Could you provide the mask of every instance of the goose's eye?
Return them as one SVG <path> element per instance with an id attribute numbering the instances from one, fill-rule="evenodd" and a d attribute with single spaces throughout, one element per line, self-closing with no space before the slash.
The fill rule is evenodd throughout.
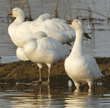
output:
<path id="1" fill-rule="evenodd" d="M 77 20 L 76 22 L 78 22 Z"/>

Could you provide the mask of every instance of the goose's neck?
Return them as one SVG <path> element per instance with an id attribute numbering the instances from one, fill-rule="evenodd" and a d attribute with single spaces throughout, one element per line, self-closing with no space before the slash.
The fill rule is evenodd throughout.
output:
<path id="1" fill-rule="evenodd" d="M 8 29 L 8 32 L 11 37 L 13 36 L 16 37 L 12 34 L 15 33 L 16 27 L 17 27 L 24 22 L 24 16 L 20 16 L 16 18 L 10 25 Z"/>
<path id="2" fill-rule="evenodd" d="M 83 30 L 76 30 L 76 39 L 72 49 L 71 55 L 77 57 L 83 54 L 83 48 L 82 50 L 83 42 Z"/>
<path id="3" fill-rule="evenodd" d="M 16 23 L 18 25 L 24 22 L 24 18 L 25 16 L 23 14 L 22 16 L 18 16 L 14 21 L 13 23 Z"/>

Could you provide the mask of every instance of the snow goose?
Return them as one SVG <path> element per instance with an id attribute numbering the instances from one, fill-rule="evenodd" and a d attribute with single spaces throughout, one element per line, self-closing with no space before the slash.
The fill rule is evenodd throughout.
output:
<path id="1" fill-rule="evenodd" d="M 41 23 L 39 25 L 39 18 L 37 19 L 30 24 L 30 29 L 32 33 L 32 34 L 38 31 L 42 31 L 46 33 L 48 37 L 51 37 L 56 40 L 61 42 L 62 43 L 70 42 L 74 40 L 75 38 L 75 32 L 73 28 L 72 28 L 67 24 L 66 24 L 64 20 L 57 18 L 53 18 L 45 20 Z"/>
<path id="2" fill-rule="evenodd" d="M 69 49 L 62 44 L 58 41 L 50 37 L 44 37 L 42 38 L 37 40 L 32 38 L 26 42 L 23 48 L 24 53 L 29 60 L 35 63 L 37 63 L 37 64 L 39 68 L 39 81 L 37 82 L 41 83 L 42 82 L 41 75 L 42 63 L 45 63 L 48 67 L 48 79 L 47 83 L 51 82 L 50 81 L 50 69 L 52 64 L 58 62 L 59 60 L 63 60 L 64 61 L 67 56 L 68 56 L 70 52 Z"/>
<path id="3" fill-rule="evenodd" d="M 97 79 L 103 76 L 94 58 L 87 54 L 85 54 L 82 48 L 83 46 L 83 28 L 82 24 L 79 20 L 75 19 L 74 21 L 73 19 L 72 26 L 76 32 L 76 39 L 74 45 L 70 54 L 65 60 L 64 67 L 65 65 L 65 69 L 69 77 L 73 80 L 76 87 L 76 91 L 80 91 L 79 90 L 80 83 L 84 83 L 84 82 L 88 83 L 89 87 L 89 91 L 91 91 L 91 88 L 93 84 L 93 80 L 96 79 Z"/>
<path id="4" fill-rule="evenodd" d="M 71 41 L 73 41 L 75 38 L 75 31 L 67 24 L 66 24 L 64 20 L 57 18 L 51 18 L 53 17 L 49 14 L 48 13 L 40 15 L 35 21 L 28 21 L 24 22 L 25 15 L 22 9 L 17 7 L 15 8 L 13 8 L 12 11 L 7 14 L 8 15 L 12 17 L 13 17 L 17 18 L 10 24 L 8 28 L 8 32 L 14 44 L 19 47 L 23 47 L 23 45 L 26 41 L 32 37 L 32 35 L 39 31 L 42 31 L 46 33 L 48 37 L 51 37 L 56 40 L 62 42 L 60 43 L 65 43 Z"/>
<path id="5" fill-rule="evenodd" d="M 8 32 L 14 44 L 19 47 L 22 47 L 24 42 L 28 40 L 31 36 L 32 35 L 30 31 L 29 26 L 31 22 L 27 21 L 28 22 L 24 22 L 24 18 L 25 18 L 24 12 L 20 8 L 16 7 L 17 8 L 11 9 L 13 10 L 6 15 L 8 15 L 12 17 L 13 17 L 17 18 L 10 24 L 8 28 Z"/>
<path id="6" fill-rule="evenodd" d="M 32 37 L 36 38 L 37 39 L 39 38 L 35 36 L 37 36 L 37 34 L 36 33 L 32 34 L 29 27 L 31 23 L 31 21 L 28 21 L 24 22 L 24 20 L 25 16 L 23 10 L 21 8 L 15 7 L 17 8 L 13 8 L 12 11 L 7 14 L 8 15 L 12 17 L 13 17 L 17 18 L 10 24 L 8 28 L 8 32 L 12 40 L 15 45 L 22 48 L 25 42 Z M 45 19 L 49 17 L 48 13 L 47 15 L 46 13 L 45 15 L 42 15 L 47 17 Z"/>

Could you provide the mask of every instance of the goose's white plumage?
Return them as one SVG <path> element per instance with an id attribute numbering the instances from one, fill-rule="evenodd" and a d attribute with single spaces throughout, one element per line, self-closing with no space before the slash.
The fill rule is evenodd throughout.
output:
<path id="1" fill-rule="evenodd" d="M 93 82 L 94 79 L 97 79 L 103 76 L 94 58 L 87 54 L 86 55 L 82 49 L 83 43 L 83 28 L 82 23 L 78 20 L 75 19 L 74 21 L 73 19 L 72 26 L 76 32 L 76 39 L 74 45 L 70 54 L 66 59 L 64 64 L 65 68 L 66 71 L 69 77 L 73 80 L 77 90 L 79 90 L 80 83 L 87 82 L 89 86 L 90 89 L 89 89 L 91 92 L 91 89 Z"/>
<path id="2" fill-rule="evenodd" d="M 50 18 L 46 19 L 48 20 L 41 21 L 43 22 L 39 24 L 39 18 L 37 19 L 30 24 L 30 29 L 32 33 L 34 33 L 38 31 L 42 31 L 46 33 L 48 37 L 51 37 L 56 40 L 62 42 L 60 43 L 64 43 L 72 41 L 75 39 L 75 33 L 74 29 L 67 24 L 66 24 L 64 20 L 57 18 L 48 19 Z"/>
<path id="3" fill-rule="evenodd" d="M 11 17 L 15 17 L 16 19 L 10 24 L 8 28 L 8 32 L 13 42 L 16 46 L 21 47 L 25 44 L 23 43 L 26 42 L 32 35 L 32 33 L 30 31 L 29 26 L 31 22 L 27 21 L 28 22 L 24 22 L 24 16 L 25 18 L 24 13 L 22 10 L 23 9 L 17 8 L 13 8 L 15 9 L 11 9 L 13 10 L 6 15 L 10 15 Z"/>
<path id="4" fill-rule="evenodd" d="M 30 30 L 30 27 L 29 27 L 32 22 L 30 21 L 28 21 L 24 22 L 25 15 L 24 14 L 23 10 L 17 7 L 15 8 L 13 8 L 12 11 L 7 14 L 8 15 L 12 16 L 10 17 L 15 17 L 16 19 L 10 24 L 8 28 L 8 32 L 12 40 L 15 45 L 22 48 L 24 46 L 25 42 L 29 40 L 29 39 L 33 37 L 37 39 L 38 39 L 37 35 L 38 36 L 36 33 L 32 34 Z M 45 19 L 49 17 L 49 14 L 45 14 L 45 15 L 42 15 L 42 19 L 43 17 L 43 16 L 47 17 Z"/>
<path id="5" fill-rule="evenodd" d="M 16 50 L 16 55 L 19 60 L 21 60 L 25 61 L 29 60 L 25 55 L 22 48 L 18 47 Z"/>
<path id="6" fill-rule="evenodd" d="M 40 24 L 42 24 L 45 20 L 50 19 L 52 19 L 52 16 L 48 13 L 47 13 L 40 15 L 34 22 L 33 20 L 30 26 L 31 32 L 34 33 L 35 33 L 38 28 L 39 28 Z"/>
<path id="7" fill-rule="evenodd" d="M 24 52 L 24 53 L 29 60 L 33 62 L 37 63 L 37 64 L 39 68 L 40 76 L 39 81 L 41 81 L 41 73 L 42 63 L 43 63 L 47 64 L 48 68 L 48 82 L 50 81 L 49 79 L 50 73 L 50 69 L 52 64 L 58 62 L 59 60 L 63 60 L 64 61 L 67 56 L 68 56 L 70 52 L 68 48 L 63 45 L 58 41 L 57 41 L 54 39 L 50 37 L 43 37 L 45 38 L 37 39 L 39 40 L 33 39 L 33 38 L 26 42 L 26 43 L 23 48 Z"/>
<path id="8" fill-rule="evenodd" d="M 8 28 L 8 32 L 12 40 L 15 45 L 22 48 L 25 42 L 29 39 L 34 35 L 35 37 L 36 32 L 41 31 L 45 32 L 49 38 L 50 37 L 51 37 L 56 40 L 62 42 L 60 43 L 64 43 L 72 41 L 75 39 L 75 33 L 74 29 L 73 29 L 67 24 L 66 24 L 64 20 L 56 18 L 51 18 L 53 17 L 49 14 L 48 13 L 40 15 L 35 21 L 28 21 L 24 22 L 25 15 L 24 14 L 23 10 L 17 7 L 15 8 L 13 8 L 11 12 L 6 15 L 10 15 L 11 17 L 15 17 L 16 19 L 10 24 Z"/>
<path id="9" fill-rule="evenodd" d="M 23 49 L 24 48 L 18 47 L 16 51 L 16 55 L 19 60 L 21 60 L 25 61 L 29 60 L 25 55 Z M 31 37 L 36 40 L 39 39 L 40 39 L 47 36 L 44 32 L 40 31 L 38 32 L 34 35 Z"/>

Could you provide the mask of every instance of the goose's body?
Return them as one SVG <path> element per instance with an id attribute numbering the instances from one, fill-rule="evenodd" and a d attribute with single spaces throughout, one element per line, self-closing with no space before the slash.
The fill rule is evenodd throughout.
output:
<path id="1" fill-rule="evenodd" d="M 50 37 L 45 37 L 37 40 L 33 39 L 31 39 L 27 42 L 26 43 L 23 48 L 24 52 L 24 53 L 29 60 L 33 62 L 37 63 L 37 64 L 39 68 L 40 76 L 39 81 L 41 81 L 41 73 L 42 63 L 43 63 L 47 64 L 48 68 L 48 83 L 50 80 L 49 81 L 50 73 L 50 69 L 52 64 L 58 62 L 59 60 L 63 60 L 64 61 L 67 56 L 68 56 L 70 52 L 68 48 L 63 45 L 58 41 L 57 41 L 54 39 Z"/>
<path id="2" fill-rule="evenodd" d="M 14 26 L 14 23 L 10 25 L 8 31 L 9 34 L 14 44 L 19 47 L 23 47 L 24 44 L 27 40 L 28 42 L 28 38 L 29 40 L 32 36 L 31 31 L 30 33 L 29 27 L 26 26 L 27 25 L 29 24 L 24 23 L 21 25 L 17 27 L 17 26 L 15 23 L 16 26 Z M 25 26 L 23 26 L 24 24 Z"/>
<path id="3" fill-rule="evenodd" d="M 23 49 L 19 47 L 18 47 L 16 51 L 16 55 L 19 60 L 21 60 L 25 61 L 29 60 L 25 55 Z"/>
<path id="4" fill-rule="evenodd" d="M 72 25 L 76 32 L 76 39 L 74 45 L 70 54 L 66 59 L 65 62 L 65 69 L 69 77 L 73 80 L 75 85 L 78 91 L 79 89 L 80 83 L 86 82 L 86 84 L 87 82 L 90 88 L 89 90 L 91 91 L 91 89 L 93 82 L 94 79 L 97 79 L 103 76 L 94 58 L 87 54 L 85 54 L 82 48 L 83 44 L 83 28 L 81 22 L 78 20 L 73 20 Z"/>
<path id="5" fill-rule="evenodd" d="M 23 9 L 17 8 L 13 8 L 15 9 L 11 9 L 13 10 L 7 14 L 11 16 L 11 17 L 15 17 L 16 19 L 10 24 L 8 28 L 8 32 L 14 44 L 19 47 L 22 47 L 25 41 L 26 42 L 30 37 L 31 39 L 32 34 L 29 28 L 29 26 L 31 22 L 30 21 L 24 22 L 24 18 L 25 16 L 23 11 L 21 10 Z"/>
<path id="6" fill-rule="evenodd" d="M 39 24 L 39 17 L 37 20 L 33 21 L 30 25 L 30 29 L 32 33 L 34 33 L 38 31 L 42 31 L 46 33 L 48 37 L 51 37 L 56 40 L 62 42 L 60 43 L 64 43 L 72 41 L 75 39 L 75 32 L 73 28 L 72 28 L 67 24 L 66 24 L 64 20 L 57 18 L 53 18 L 42 21 L 43 22 Z"/>
<path id="7" fill-rule="evenodd" d="M 32 34 L 30 30 L 30 24 L 33 22 L 29 21 L 24 22 L 25 15 L 24 14 L 23 10 L 17 7 L 13 9 L 12 10 L 12 11 L 7 14 L 11 16 L 11 17 L 15 17 L 16 19 L 10 24 L 8 28 L 8 32 L 12 40 L 15 45 L 22 48 L 25 42 L 27 42 L 29 39 L 34 37 L 34 38 L 38 39 L 37 36 L 37 34 L 35 33 Z M 42 16 L 42 17 L 45 16 L 50 16 L 47 14 L 43 15 Z M 47 18 L 49 17 L 45 17 Z"/>
<path id="8" fill-rule="evenodd" d="M 52 16 L 48 13 L 47 13 L 40 15 L 36 20 L 32 21 L 32 22 L 30 26 L 31 32 L 34 33 L 35 33 L 38 28 L 39 30 L 39 27 L 44 21 L 48 19 L 52 19 Z"/>
<path id="9" fill-rule="evenodd" d="M 25 55 L 23 49 L 24 48 L 18 47 L 16 51 L 16 55 L 19 60 L 23 60 L 24 61 L 29 60 Z M 38 32 L 34 35 L 31 37 L 30 36 L 30 40 L 31 38 L 36 39 L 34 40 L 40 39 L 47 36 L 44 32 L 40 31 Z M 25 44 L 25 43 L 24 42 L 24 44 Z"/>

